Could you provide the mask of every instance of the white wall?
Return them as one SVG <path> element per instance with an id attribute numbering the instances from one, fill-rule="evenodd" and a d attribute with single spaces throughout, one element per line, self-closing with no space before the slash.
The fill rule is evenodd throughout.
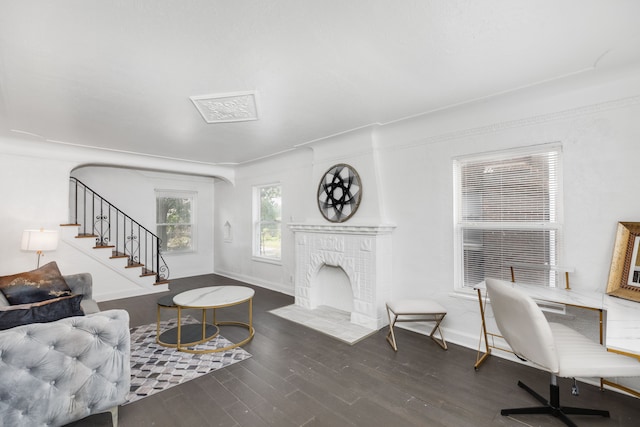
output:
<path id="1" fill-rule="evenodd" d="M 457 130 L 440 134 L 431 132 L 428 122 L 412 123 L 404 129 L 398 124 L 392 129 L 381 129 L 380 140 L 387 144 L 383 147 L 385 192 L 388 214 L 399 226 L 394 234 L 394 294 L 399 297 L 416 296 L 434 297 L 450 310 L 445 326 L 449 340 L 473 347 L 477 342 L 478 309 L 476 299 L 466 300 L 453 294 L 455 274 L 454 255 L 452 158 L 462 155 L 558 141 L 563 145 L 564 225 L 564 265 L 576 267 L 571 279 L 572 288 L 588 292 L 605 292 L 617 221 L 640 221 L 640 200 L 632 196 L 636 187 L 635 164 L 640 152 L 640 125 L 634 118 L 640 114 L 640 97 L 610 104 L 604 91 L 602 100 L 587 99 L 588 104 L 578 102 L 583 98 L 577 97 L 574 109 L 560 108 L 550 99 L 546 114 L 542 109 L 511 118 L 512 113 L 536 94 L 528 93 L 477 106 L 484 110 L 503 111 L 507 120 L 478 127 L 471 125 L 481 112 L 473 107 L 457 110 Z M 410 184 L 403 170 L 411 171 Z M 397 191 L 410 186 L 412 191 Z M 640 86 L 636 85 L 636 94 L 640 93 Z"/>
<path id="2" fill-rule="evenodd" d="M 215 240 L 215 272 L 224 275 L 289 294 L 293 294 L 294 262 L 293 234 L 285 223 L 304 221 L 315 204 L 315 194 L 310 194 L 308 189 L 318 184 L 312 182 L 311 175 L 312 152 L 308 149 L 301 149 L 281 156 L 273 161 L 262 161 L 238 167 L 235 174 L 235 185 L 217 180 L 215 187 L 215 236 L 224 236 L 224 224 L 228 222 L 231 226 L 232 234 L 232 241 L 226 241 L 220 237 Z M 254 186 L 277 183 L 282 184 L 282 217 L 283 221 L 282 234 L 283 244 L 280 264 L 252 259 L 252 194 Z"/>
<path id="3" fill-rule="evenodd" d="M 36 265 L 36 255 L 31 252 L 24 252 L 20 250 L 23 229 L 57 229 L 60 224 L 68 222 L 68 184 L 69 170 L 74 166 L 72 162 L 40 159 L 27 156 L 15 155 L 4 152 L 0 157 L 0 198 L 1 202 L 0 217 L 0 274 L 12 274 L 22 271 L 34 269 Z M 44 254 L 41 264 L 57 259 L 55 252 Z M 60 266 L 62 272 L 66 274 L 64 267 Z"/>
<path id="4" fill-rule="evenodd" d="M 170 186 L 175 185 L 181 188 L 194 188 L 203 193 L 203 199 L 199 205 L 202 209 L 203 236 L 199 241 L 205 249 L 196 256 L 180 258 L 170 270 L 173 278 L 196 274 L 207 273 L 213 271 L 212 218 L 213 183 L 211 178 L 195 178 L 194 175 L 218 177 L 233 183 L 234 173 L 232 168 L 102 150 L 90 149 L 85 147 L 57 144 L 41 140 L 0 137 L 0 240 L 4 243 L 0 247 L 0 275 L 11 274 L 34 269 L 36 265 L 36 254 L 20 251 L 22 230 L 29 228 L 59 228 L 60 224 L 69 223 L 69 177 L 72 170 L 85 165 L 113 165 L 142 170 L 156 170 L 180 174 L 169 179 L 147 172 L 141 173 L 131 171 L 129 176 L 124 172 L 111 175 L 126 188 L 127 206 L 135 210 L 148 219 L 148 210 L 139 206 L 142 197 L 131 192 L 137 188 L 144 188 L 144 199 L 153 198 L 154 185 Z M 57 250 L 44 255 L 40 264 L 55 260 L 63 274 L 89 272 L 93 274 L 94 296 L 99 300 L 125 297 L 150 292 L 145 289 L 127 284 L 125 278 L 75 249 L 61 240 Z M 113 185 L 105 191 L 107 197 L 112 196 L 115 203 L 120 196 Z M 125 176 L 134 177 L 133 181 L 126 182 Z M 92 181 L 98 192 L 101 185 Z M 155 209 L 155 201 L 151 201 L 151 209 Z"/>
<path id="5" fill-rule="evenodd" d="M 618 75 L 581 77 L 570 81 L 560 81 L 395 123 L 371 127 L 377 169 L 363 163 L 364 198 L 374 197 L 382 219 L 397 224 L 393 237 L 393 297 L 428 296 L 436 299 L 450 310 L 443 326 L 448 340 L 476 348 L 480 321 L 476 302 L 472 295 L 466 298 L 454 292 L 452 157 L 461 155 L 559 141 L 563 147 L 565 244 L 564 263 L 576 268 L 572 281 L 572 288 L 595 293 L 605 290 L 617 221 L 640 221 L 640 198 L 636 196 L 636 174 L 640 148 L 640 74 L 636 69 Z M 255 261 L 251 256 L 251 186 L 277 182 L 283 186 L 283 220 L 289 222 L 322 221 L 315 200 L 321 165 L 316 165 L 312 148 L 304 148 L 276 157 L 238 167 L 234 170 L 65 146 L 5 139 L 0 139 L 0 195 L 2 202 L 0 225 L 0 275 L 33 268 L 36 256 L 19 250 L 21 233 L 24 228 L 53 226 L 67 221 L 67 182 L 71 170 L 81 165 L 102 164 L 222 177 L 235 184 L 219 181 L 215 184 L 213 236 L 222 236 L 225 221 L 232 225 L 232 240 L 214 239 L 214 271 L 293 295 L 294 259 L 293 234 L 284 226 L 282 263 L 274 264 Z M 87 270 L 65 251 L 56 251 L 43 260 L 57 259 L 64 274 Z M 350 135 L 327 140 L 336 147 L 335 161 L 358 163 L 366 156 L 351 152 L 341 158 L 340 146 L 349 145 Z M 109 286 L 110 276 L 94 277 L 98 289 Z M 381 192 L 367 196 L 367 186 L 373 179 Z M 352 220 L 372 212 L 363 200 L 362 210 Z M 353 137 L 360 145 L 363 132 L 355 132 Z M 189 265 L 182 272 L 196 271 L 196 265 Z"/>
<path id="6" fill-rule="evenodd" d="M 571 279 L 573 289 L 601 294 L 605 291 L 617 221 L 640 221 L 640 197 L 635 197 L 637 184 L 636 171 L 640 155 L 640 74 L 635 69 L 614 75 L 591 75 L 544 85 L 386 125 L 372 126 L 374 157 L 380 163 L 374 175 L 363 176 L 363 207 L 368 196 L 384 201 L 381 219 L 398 225 L 393 234 L 393 297 L 432 297 L 450 310 L 444 325 L 448 340 L 473 348 L 478 346 L 479 312 L 475 294 L 458 292 L 454 289 L 453 158 L 462 155 L 561 141 L 563 147 L 564 223 L 564 265 L 576 267 Z M 216 193 L 216 228 L 230 216 L 242 232 L 236 232 L 233 240 L 217 251 L 215 271 L 292 294 L 295 289 L 289 278 L 294 266 L 292 233 L 283 233 L 283 258 L 281 266 L 263 266 L 250 259 L 250 238 L 251 186 L 279 180 L 287 190 L 283 194 L 283 204 L 299 220 L 322 221 L 315 205 L 315 197 L 320 176 L 314 155 L 296 157 L 291 153 L 247 166 L 237 171 L 238 184 L 235 188 L 219 183 Z M 334 162 L 358 162 L 362 155 L 345 150 L 350 154 L 341 156 L 339 147 L 350 143 L 350 134 L 327 140 L 335 149 Z M 369 195 L 367 185 L 375 179 L 382 194 Z M 361 130 L 353 133 L 353 144 L 361 144 Z M 371 213 L 359 211 L 351 221 Z"/>
<path id="7" fill-rule="evenodd" d="M 109 167 L 89 167 L 76 168 L 71 174 L 148 229 L 155 233 L 156 212 L 155 190 L 165 190 L 190 191 L 196 193 L 196 212 L 194 212 L 197 225 L 195 231 L 195 251 L 187 253 L 175 254 L 166 251 L 163 256 L 170 270 L 170 279 L 213 273 L 214 246 L 213 219 L 213 200 L 214 178 Z"/>

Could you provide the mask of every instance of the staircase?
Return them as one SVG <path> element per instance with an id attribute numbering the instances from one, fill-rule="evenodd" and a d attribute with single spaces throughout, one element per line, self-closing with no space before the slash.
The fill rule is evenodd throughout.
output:
<path id="1" fill-rule="evenodd" d="M 72 239 L 66 239 L 70 244 L 143 287 L 168 287 L 169 269 L 160 251 L 161 243 L 159 237 L 130 217 L 76 178 L 70 177 L 70 223 L 61 225 L 63 229 L 63 237 L 72 235 Z"/>

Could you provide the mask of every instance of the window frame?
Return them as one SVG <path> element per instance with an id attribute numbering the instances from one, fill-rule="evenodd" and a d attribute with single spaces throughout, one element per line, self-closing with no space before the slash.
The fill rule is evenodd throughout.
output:
<path id="1" fill-rule="evenodd" d="M 556 267 L 561 264 L 563 255 L 563 221 L 562 144 L 558 142 L 461 156 L 453 158 L 454 224 L 454 290 L 464 292 L 471 291 L 475 285 L 471 284 L 465 284 L 465 251 L 470 248 L 465 247 L 464 236 L 464 230 L 495 231 L 519 231 L 524 232 L 549 231 L 549 242 L 546 247 L 550 258 L 554 258 L 555 262 L 551 267 Z M 555 153 L 556 157 L 555 168 L 555 180 L 547 180 L 547 190 L 555 195 L 549 197 L 549 208 L 553 212 L 548 221 L 541 220 L 527 221 L 467 221 L 463 220 L 462 168 L 468 165 L 491 161 L 502 162 L 531 155 L 539 155 L 545 153 Z M 540 286 L 557 287 L 561 281 L 559 276 L 554 268 L 549 268 L 545 283 Z M 508 277 L 497 277 L 505 279 Z M 483 246 L 484 242 L 479 243 Z"/>
<path id="2" fill-rule="evenodd" d="M 187 225 L 191 227 L 191 244 L 189 248 L 178 250 L 167 250 L 160 247 L 160 249 L 163 255 L 176 255 L 193 253 L 197 252 L 197 191 L 183 190 L 179 190 L 155 189 L 156 210 L 155 214 L 156 228 L 156 234 L 160 237 L 159 226 L 178 225 Z M 158 223 L 158 199 L 160 198 L 190 199 L 191 209 L 190 215 L 191 223 Z"/>
<path id="3" fill-rule="evenodd" d="M 274 183 L 257 185 L 253 187 L 253 193 L 252 198 L 253 209 L 252 246 L 252 258 L 257 261 L 271 263 L 280 265 L 282 258 L 282 185 L 279 181 Z M 279 187 L 280 191 L 280 221 L 267 221 L 270 223 L 277 224 L 280 237 L 279 241 L 280 245 L 279 255 L 277 257 L 264 255 L 261 251 L 262 247 L 261 243 L 262 233 L 262 224 L 265 222 L 261 220 L 262 210 L 262 200 L 261 193 L 263 188 Z"/>

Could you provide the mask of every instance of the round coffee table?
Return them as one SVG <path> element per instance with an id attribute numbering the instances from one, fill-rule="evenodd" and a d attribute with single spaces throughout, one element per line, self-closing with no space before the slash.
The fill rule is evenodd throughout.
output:
<path id="1" fill-rule="evenodd" d="M 255 291 L 249 287 L 228 285 L 199 288 L 180 293 L 173 297 L 173 304 L 177 307 L 178 313 L 177 338 L 176 348 L 180 351 L 191 353 L 209 353 L 225 351 L 242 345 L 250 341 L 255 333 L 252 323 L 252 301 Z M 214 339 L 219 333 L 219 325 L 232 325 L 246 327 L 249 333 L 247 337 L 241 341 L 221 348 L 209 349 L 196 349 L 188 348 Z M 182 309 L 202 309 L 201 338 L 196 341 L 191 341 L 191 337 L 187 338 L 191 342 L 183 342 L 183 330 L 187 325 L 181 325 Z M 248 323 L 237 321 L 217 321 L 216 316 L 216 309 L 233 306 L 245 303 L 248 303 Z M 210 308 L 213 312 L 213 317 L 211 323 L 207 325 L 207 312 Z M 214 333 L 209 333 L 211 325 L 216 328 Z"/>
<path id="2" fill-rule="evenodd" d="M 174 304 L 173 299 L 176 293 L 160 297 L 157 301 L 157 326 L 156 343 L 166 347 L 177 348 L 177 327 L 175 327 L 161 331 L 161 309 L 166 309 L 177 310 L 177 306 Z M 183 346 L 192 346 L 201 343 L 203 337 L 208 337 L 212 339 L 218 334 L 219 330 L 217 326 L 211 324 L 191 323 L 193 324 L 182 325 L 181 332 L 181 340 Z"/>

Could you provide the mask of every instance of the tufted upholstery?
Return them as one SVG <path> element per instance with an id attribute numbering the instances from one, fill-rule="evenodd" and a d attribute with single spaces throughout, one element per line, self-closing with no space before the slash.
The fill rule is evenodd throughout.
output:
<path id="1" fill-rule="evenodd" d="M 60 426 L 95 413 L 109 411 L 123 402 L 130 387 L 130 351 L 129 314 L 123 310 L 109 310 L 80 317 L 65 318 L 54 322 L 20 326 L 0 332 L 0 424 L 7 426 Z"/>

